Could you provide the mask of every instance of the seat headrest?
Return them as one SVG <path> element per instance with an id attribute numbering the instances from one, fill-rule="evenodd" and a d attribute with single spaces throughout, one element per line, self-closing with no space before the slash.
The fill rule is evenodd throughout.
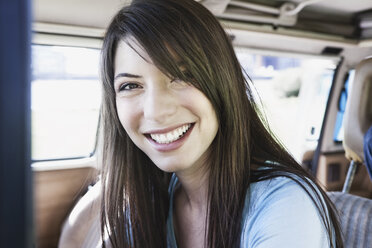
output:
<path id="1" fill-rule="evenodd" d="M 362 61 L 356 68 L 354 80 L 351 87 L 346 106 L 344 118 L 344 136 L 343 145 L 345 149 L 345 154 L 348 159 L 363 163 L 364 159 L 363 148 L 363 141 L 364 135 L 372 124 L 372 57 Z"/>

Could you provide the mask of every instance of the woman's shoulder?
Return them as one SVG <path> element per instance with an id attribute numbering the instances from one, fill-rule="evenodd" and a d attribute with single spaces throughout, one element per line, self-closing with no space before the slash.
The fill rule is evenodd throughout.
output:
<path id="1" fill-rule="evenodd" d="M 77 203 L 68 217 L 63 226 L 61 233 L 58 247 L 64 248 L 75 247 L 95 247 L 101 243 L 100 224 L 101 185 L 101 181 L 98 181 L 95 185 L 91 187 L 88 191 Z"/>
<path id="2" fill-rule="evenodd" d="M 307 198 L 310 196 L 305 192 L 310 190 L 310 186 L 302 179 L 294 175 L 288 177 L 284 176 L 279 176 L 264 180 L 256 182 L 251 183 L 249 190 L 247 192 L 246 199 L 246 203 L 249 202 L 251 210 L 257 207 L 264 202 L 271 201 L 269 202 L 280 200 L 287 198 L 295 199 L 296 198 Z"/>
<path id="3" fill-rule="evenodd" d="M 242 235 L 242 247 L 327 247 L 328 240 L 326 231 L 316 204 L 321 197 L 318 191 L 311 190 L 310 185 L 303 180 L 295 176 L 291 178 L 283 176 L 279 176 L 274 178 L 252 183 L 246 195 L 245 204 L 243 212 Z M 312 200 L 312 196 L 315 201 Z"/>

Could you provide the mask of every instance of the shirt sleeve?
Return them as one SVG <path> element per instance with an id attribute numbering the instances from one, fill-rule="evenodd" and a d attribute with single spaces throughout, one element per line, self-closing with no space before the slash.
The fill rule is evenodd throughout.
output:
<path id="1" fill-rule="evenodd" d="M 293 180 L 286 178 L 274 178 L 267 183 L 253 189 L 252 197 L 249 198 L 248 208 L 243 211 L 244 219 L 242 229 L 241 247 L 248 248 L 272 248 L 277 247 L 296 248 L 300 247 L 305 248 L 318 248 L 329 247 L 328 237 L 320 215 L 316 206 L 304 189 Z"/>

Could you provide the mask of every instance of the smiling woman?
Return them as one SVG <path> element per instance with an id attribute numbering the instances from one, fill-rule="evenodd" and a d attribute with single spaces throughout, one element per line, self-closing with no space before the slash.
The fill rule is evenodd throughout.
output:
<path id="1" fill-rule="evenodd" d="M 138 0 L 119 11 L 108 28 L 104 41 L 102 53 L 103 102 L 102 107 L 103 128 L 101 229 L 103 246 L 126 247 L 343 247 L 337 219 L 331 202 L 322 190 L 270 133 L 259 112 L 252 93 L 228 37 L 214 16 L 201 5 L 191 0 Z"/>
<path id="2" fill-rule="evenodd" d="M 215 113 L 211 104 L 204 94 L 191 84 L 181 80 L 169 78 L 156 67 L 143 49 L 130 42 L 121 41 L 116 51 L 115 64 L 115 79 L 116 103 L 119 120 L 132 141 L 139 148 L 150 158 L 159 169 L 169 172 L 186 170 L 194 164 L 201 164 L 208 152 L 207 151 L 217 132 L 217 121 Z M 131 73 L 123 73 L 124 70 Z"/>

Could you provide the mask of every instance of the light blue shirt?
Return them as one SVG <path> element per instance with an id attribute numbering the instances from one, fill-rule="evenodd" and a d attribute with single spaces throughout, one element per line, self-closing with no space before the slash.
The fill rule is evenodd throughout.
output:
<path id="1" fill-rule="evenodd" d="M 251 183 L 249 190 L 247 192 L 242 217 L 242 229 L 240 245 L 244 248 L 317 248 L 329 247 L 327 232 L 322 222 L 321 217 L 314 203 L 304 189 L 294 181 L 285 177 L 278 177 L 272 179 Z M 167 240 L 169 248 L 176 248 L 177 246 L 173 226 L 173 200 L 174 190 L 178 181 L 174 173 L 169 187 L 170 201 L 170 205 L 167 223 Z M 304 184 L 307 189 L 309 187 Z"/>

